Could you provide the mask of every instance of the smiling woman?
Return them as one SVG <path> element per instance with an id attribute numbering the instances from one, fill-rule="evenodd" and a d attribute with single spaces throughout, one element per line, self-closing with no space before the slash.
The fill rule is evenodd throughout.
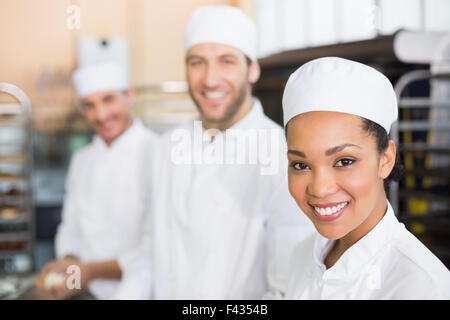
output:
<path id="1" fill-rule="evenodd" d="M 383 179 L 388 176 L 395 161 L 395 146 L 391 147 L 379 154 L 377 150 L 375 139 L 363 131 L 361 117 L 345 113 L 314 111 L 297 116 L 289 122 L 287 136 L 289 151 L 300 151 L 300 155 L 287 152 L 290 165 L 289 174 L 289 181 L 290 191 L 299 205 L 315 225 L 320 234 L 329 239 L 336 239 L 345 238 L 347 244 L 355 242 L 370 230 L 381 218 L 386 210 L 387 202 L 383 187 Z M 303 134 L 308 131 L 308 135 Z"/>
<path id="2" fill-rule="evenodd" d="M 436 257 L 399 223 L 387 199 L 384 184 L 387 179 L 398 177 L 395 144 L 387 138 L 390 128 L 397 117 L 397 105 L 394 91 L 387 78 L 374 69 L 360 63 L 338 58 L 320 58 L 304 65 L 291 75 L 285 89 L 283 100 L 284 120 L 288 146 L 289 172 L 289 190 L 300 208 L 313 223 L 318 233 L 298 246 L 291 261 L 291 271 L 285 297 L 292 299 L 450 299 L 450 273 Z"/>

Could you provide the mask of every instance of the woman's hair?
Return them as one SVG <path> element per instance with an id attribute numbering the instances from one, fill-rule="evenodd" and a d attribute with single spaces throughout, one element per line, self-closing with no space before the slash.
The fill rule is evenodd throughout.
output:
<path id="1" fill-rule="evenodd" d="M 362 126 L 364 131 L 365 131 L 370 135 L 374 137 L 376 141 L 377 150 L 380 154 L 384 152 L 388 147 L 389 143 L 389 139 L 388 135 L 386 131 L 383 127 L 376 123 L 368 119 L 362 118 L 363 125 Z M 395 164 L 390 174 L 384 181 L 384 186 L 386 191 L 390 190 L 389 189 L 389 182 L 394 181 L 398 181 L 402 178 L 404 170 L 403 166 L 400 162 L 398 154 L 395 160 Z"/>

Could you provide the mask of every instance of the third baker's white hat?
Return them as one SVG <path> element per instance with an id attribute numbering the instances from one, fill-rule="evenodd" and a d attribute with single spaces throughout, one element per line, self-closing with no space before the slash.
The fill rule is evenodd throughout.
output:
<path id="1" fill-rule="evenodd" d="M 82 98 L 90 94 L 103 91 L 121 91 L 129 88 L 129 83 L 128 74 L 125 67 L 117 63 L 109 62 L 103 62 L 82 67 L 74 71 L 72 77 L 78 98 Z"/>
<path id="2" fill-rule="evenodd" d="M 391 83 L 382 73 L 367 65 L 338 57 L 325 57 L 310 61 L 299 68 L 290 76 L 284 90 L 283 99 L 284 126 L 291 119 L 300 114 L 313 111 L 328 111 L 341 112 L 356 115 L 372 121 L 380 125 L 389 133 L 391 125 L 398 118 L 398 109 L 396 95 Z"/>

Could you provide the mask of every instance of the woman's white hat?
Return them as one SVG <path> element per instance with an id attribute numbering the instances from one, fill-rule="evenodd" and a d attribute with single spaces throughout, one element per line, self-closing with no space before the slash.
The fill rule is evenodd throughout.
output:
<path id="1" fill-rule="evenodd" d="M 218 43 L 228 45 L 239 49 L 253 61 L 257 60 L 256 49 L 256 27 L 254 21 L 240 9 L 231 6 L 223 5 L 211 5 L 200 7 L 194 10 L 189 19 L 185 27 L 184 34 L 184 43 L 186 52 L 192 47 L 197 44 L 204 43 Z"/>
<path id="2" fill-rule="evenodd" d="M 373 68 L 358 62 L 336 57 L 325 57 L 313 60 L 303 65 L 290 76 L 284 91 L 283 100 L 284 126 L 291 119 L 300 114 L 313 111 L 328 111 L 341 112 L 356 115 L 370 120 L 380 125 L 389 133 L 392 123 L 396 121 L 398 114 L 396 94 L 388 78 Z"/>

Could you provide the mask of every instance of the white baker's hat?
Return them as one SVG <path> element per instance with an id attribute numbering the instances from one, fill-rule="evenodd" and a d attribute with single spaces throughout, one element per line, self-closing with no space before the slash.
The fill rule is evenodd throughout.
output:
<path id="1" fill-rule="evenodd" d="M 380 125 L 389 133 L 391 125 L 398 118 L 398 111 L 396 95 L 391 83 L 386 76 L 373 68 L 358 62 L 336 57 L 325 57 L 313 60 L 303 65 L 290 76 L 284 91 L 283 100 L 284 126 L 291 119 L 300 114 L 312 111 L 331 111 L 352 114 L 368 119 Z"/>
<path id="2" fill-rule="evenodd" d="M 228 45 L 239 49 L 254 62 L 257 58 L 256 51 L 256 27 L 253 20 L 241 10 L 235 7 L 224 5 L 211 5 L 197 8 L 191 15 L 186 25 L 184 32 L 184 43 L 186 52 L 195 45 L 201 43 L 218 43 Z"/>
<path id="3" fill-rule="evenodd" d="M 98 63 L 82 67 L 74 71 L 73 76 L 72 76 L 77 95 L 80 99 L 90 94 L 103 91 L 121 91 L 129 88 L 128 74 L 125 67 L 119 64 L 111 62 L 106 62 L 102 63 Z"/>

